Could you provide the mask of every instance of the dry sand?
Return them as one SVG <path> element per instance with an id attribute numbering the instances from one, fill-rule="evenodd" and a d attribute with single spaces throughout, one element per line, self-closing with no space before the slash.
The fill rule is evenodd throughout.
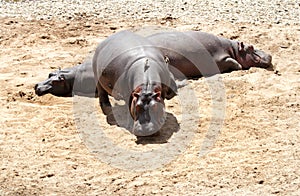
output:
<path id="1" fill-rule="evenodd" d="M 0 81 L 1 85 L 0 100 L 1 107 L 0 116 L 1 127 L 0 134 L 0 195 L 155 195 L 273 195 L 299 195 L 300 185 L 300 94 L 300 27 L 297 18 L 284 18 L 285 24 L 274 20 L 270 22 L 234 22 L 221 18 L 213 21 L 204 14 L 190 20 L 169 17 L 122 19 L 80 18 L 72 20 L 27 20 L 20 17 L 0 17 L 0 42 L 1 48 Z M 69 67 L 84 61 L 100 40 L 121 29 L 132 28 L 138 29 L 150 25 L 160 25 L 166 27 L 175 27 L 180 30 L 192 29 L 205 31 L 250 43 L 263 50 L 272 54 L 277 73 L 257 68 L 220 75 L 225 86 L 226 97 L 218 99 L 218 104 L 226 100 L 225 118 L 219 134 L 208 132 L 210 124 L 221 125 L 222 117 L 212 113 L 211 96 L 207 82 L 204 78 L 189 81 L 189 85 L 180 91 L 181 95 L 188 95 L 185 90 L 191 88 L 195 96 L 190 96 L 196 104 L 181 106 L 186 99 L 176 98 L 166 102 L 169 122 L 164 128 L 165 132 L 151 138 L 138 140 L 122 127 L 111 126 L 106 123 L 105 116 L 96 108 L 93 112 L 83 103 L 82 112 L 78 117 L 78 101 L 97 104 L 97 100 L 90 98 L 63 98 L 46 95 L 41 97 L 35 96 L 33 88 L 34 84 L 46 78 L 48 73 L 61 67 Z M 197 111 L 200 117 L 190 116 L 186 119 L 181 113 Z M 214 141 L 207 152 L 202 149 L 205 141 Z M 146 157 L 126 157 L 126 152 L 131 153 L 137 152 Z M 78 118 L 80 123 L 86 123 L 87 129 L 79 129 Z M 110 149 L 110 144 L 119 147 L 120 151 Z M 98 123 L 103 133 L 97 132 Z M 191 5 L 185 9 L 192 9 Z M 165 160 L 166 164 L 160 165 Z M 259 14 L 263 12 L 253 12 Z"/>

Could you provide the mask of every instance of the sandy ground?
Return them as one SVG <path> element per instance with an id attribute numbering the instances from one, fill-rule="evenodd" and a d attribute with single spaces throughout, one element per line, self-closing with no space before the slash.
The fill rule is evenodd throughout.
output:
<path id="1" fill-rule="evenodd" d="M 1 86 L 0 99 L 1 108 L 0 113 L 0 195 L 134 195 L 234 195 L 299 195 L 300 185 L 300 121 L 300 44 L 300 27 L 296 25 L 273 24 L 233 23 L 221 21 L 210 23 L 186 23 L 172 18 L 144 21 L 104 20 L 77 20 L 69 21 L 25 20 L 18 18 L 0 18 L 0 39 L 1 50 L 0 79 Z M 219 109 L 225 107 L 225 119 L 220 131 L 209 132 L 211 124 L 222 126 L 222 117 L 212 112 L 211 96 L 207 80 L 203 79 L 189 81 L 189 85 L 179 91 L 180 95 L 184 95 L 188 98 L 177 97 L 167 102 L 168 122 L 161 133 L 152 138 L 138 139 L 121 127 L 111 126 L 106 123 L 105 117 L 96 106 L 98 100 L 90 98 L 61 98 L 50 95 L 39 97 L 34 94 L 33 85 L 46 78 L 48 73 L 59 68 L 69 67 L 84 61 L 100 40 L 119 30 L 129 28 L 140 28 L 148 25 L 160 25 L 174 27 L 180 30 L 192 29 L 205 31 L 254 44 L 257 47 L 272 54 L 276 72 L 255 68 L 245 71 L 238 71 L 221 75 L 226 95 L 216 101 L 222 103 L 226 100 L 226 106 L 221 104 Z M 185 118 L 183 114 L 198 111 L 199 119 L 196 115 Z M 202 148 L 208 140 L 211 145 L 205 152 Z M 194 101 L 186 105 L 182 104 L 189 98 Z"/>

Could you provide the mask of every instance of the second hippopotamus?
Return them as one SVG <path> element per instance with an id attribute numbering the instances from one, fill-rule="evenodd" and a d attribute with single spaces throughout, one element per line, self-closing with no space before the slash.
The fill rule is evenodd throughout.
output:
<path id="1" fill-rule="evenodd" d="M 272 56 L 261 50 L 254 49 L 253 45 L 248 45 L 241 42 L 220 37 L 208 33 L 197 31 L 189 31 L 185 32 L 164 32 L 151 35 L 147 37 L 154 45 L 158 46 L 163 53 L 170 60 L 170 70 L 174 73 L 175 77 L 179 78 L 183 76 L 190 78 L 198 78 L 202 76 L 210 76 L 219 73 L 229 72 L 235 70 L 249 69 L 251 67 L 272 68 Z"/>

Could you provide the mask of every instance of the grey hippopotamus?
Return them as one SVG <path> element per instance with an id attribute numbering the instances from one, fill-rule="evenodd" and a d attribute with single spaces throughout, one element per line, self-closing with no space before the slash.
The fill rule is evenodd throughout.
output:
<path id="1" fill-rule="evenodd" d="M 223 73 L 237 70 L 248 69 L 251 67 L 272 68 L 272 56 L 260 50 L 254 49 L 253 45 L 247 45 L 242 42 L 227 39 L 203 32 L 197 31 L 189 31 L 187 32 L 166 32 L 154 34 L 147 37 L 152 43 L 160 48 L 164 55 L 168 57 L 171 65 L 170 69 L 177 78 L 182 76 L 182 73 L 185 77 L 192 78 L 198 78 L 202 76 L 210 76 L 219 73 Z"/>
<path id="2" fill-rule="evenodd" d="M 91 63 L 91 61 L 87 61 L 83 63 L 70 68 L 68 68 L 56 71 L 49 74 L 48 78 L 44 81 L 37 83 L 34 88 L 37 95 L 40 96 L 44 95 L 48 93 L 55 95 L 55 96 L 70 97 L 74 95 L 79 95 L 91 97 L 97 97 L 96 81 L 95 81 Z"/>
<path id="3" fill-rule="evenodd" d="M 113 96 L 116 100 L 120 99 L 124 100 L 129 109 L 133 122 L 133 126 L 130 131 L 137 136 L 148 136 L 157 132 L 165 122 L 166 115 L 165 112 L 164 99 L 171 99 L 177 94 L 177 88 L 173 76 L 169 70 L 163 54 L 160 50 L 155 47 L 145 38 L 129 31 L 122 31 L 108 37 L 108 38 L 99 44 L 94 54 L 92 62 L 93 68 L 97 82 L 97 89 L 101 108 L 104 114 L 108 115 L 112 115 L 112 109 L 108 95 Z"/>

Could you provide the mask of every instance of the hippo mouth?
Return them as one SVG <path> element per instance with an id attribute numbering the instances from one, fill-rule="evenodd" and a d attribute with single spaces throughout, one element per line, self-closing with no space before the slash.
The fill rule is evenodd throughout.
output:
<path id="1" fill-rule="evenodd" d="M 160 119 L 155 121 L 152 121 L 144 123 L 140 123 L 140 121 L 134 121 L 134 123 L 133 128 L 131 132 L 136 136 L 150 136 L 158 132 L 164 124 L 166 120 L 166 118 L 165 116 Z"/>
<path id="2" fill-rule="evenodd" d="M 268 68 L 273 69 L 272 58 L 271 56 L 267 56 L 269 57 L 262 58 L 260 63 L 261 65 L 261 67 L 266 68 Z"/>
<path id="3" fill-rule="evenodd" d="M 143 109 L 139 107 L 139 105 L 134 108 L 136 108 L 134 113 L 132 116 L 134 121 L 132 130 L 131 131 L 134 135 L 139 136 L 150 136 L 154 134 L 159 131 L 164 124 L 166 120 L 166 115 L 163 103 L 151 101 L 153 102 L 151 107 L 147 106 L 145 106 L 146 110 Z"/>
<path id="4" fill-rule="evenodd" d="M 34 88 L 35 92 L 38 96 L 42 96 L 48 93 L 49 93 L 49 92 L 51 88 L 51 86 L 48 86 L 36 84 Z"/>
<path id="5" fill-rule="evenodd" d="M 253 56 L 254 55 L 256 56 L 255 60 L 256 58 L 259 62 L 258 63 L 258 67 L 264 68 L 268 68 L 273 69 L 272 58 L 272 56 L 261 52 L 262 51 L 257 50 L 253 52 Z"/>

